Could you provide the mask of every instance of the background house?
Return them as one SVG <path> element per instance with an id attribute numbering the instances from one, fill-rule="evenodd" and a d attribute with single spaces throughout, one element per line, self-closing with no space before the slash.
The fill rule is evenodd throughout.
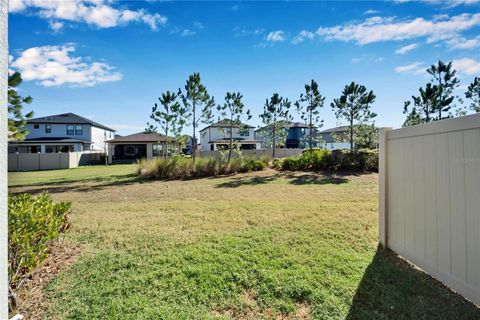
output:
<path id="1" fill-rule="evenodd" d="M 73 113 L 62 114 L 36 118 L 28 120 L 26 126 L 29 132 L 24 141 L 11 141 L 9 144 L 9 153 L 44 153 L 67 152 L 93 150 L 104 151 L 106 147 L 105 141 L 114 137 L 115 130 Z"/>
<path id="2" fill-rule="evenodd" d="M 178 152 L 179 146 L 174 137 L 168 137 L 155 133 L 146 133 L 143 132 L 119 137 L 107 141 L 108 145 L 108 163 L 130 163 L 142 158 L 151 159 L 155 157 L 161 157 L 165 154 L 170 157 Z"/>
<path id="3" fill-rule="evenodd" d="M 307 124 L 299 122 L 279 121 L 277 124 L 276 138 L 278 147 L 283 148 L 288 148 L 301 149 L 309 147 L 309 127 Z M 255 131 L 255 139 L 260 140 L 262 148 L 271 149 L 273 141 L 273 125 L 261 127 Z M 317 147 L 316 134 L 316 129 L 315 127 L 313 147 Z"/>
<path id="4" fill-rule="evenodd" d="M 200 130 L 200 151 L 206 151 L 223 150 L 228 149 L 230 136 L 230 120 L 224 119 L 206 127 Z M 243 150 L 250 149 L 261 149 L 261 141 L 255 140 L 254 133 L 254 127 L 247 124 L 239 123 L 241 124 L 234 124 L 232 130 L 234 142 L 233 142 L 238 148 Z"/>
<path id="5" fill-rule="evenodd" d="M 347 126 L 339 126 L 341 127 L 336 127 L 323 130 L 319 132 L 319 144 L 318 146 L 324 149 L 330 150 L 345 149 L 350 149 L 349 137 L 348 128 Z"/>

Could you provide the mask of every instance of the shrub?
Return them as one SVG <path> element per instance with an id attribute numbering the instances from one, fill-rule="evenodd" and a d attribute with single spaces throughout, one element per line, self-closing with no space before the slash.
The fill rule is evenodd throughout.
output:
<path id="1" fill-rule="evenodd" d="M 378 171 L 378 152 L 370 150 L 359 150 L 352 152 L 348 150 L 335 150 L 330 152 L 326 150 L 314 149 L 313 151 L 306 150 L 299 156 L 273 160 L 273 167 L 284 170 L 310 170 L 317 171 L 321 170 L 344 171 Z"/>
<path id="2" fill-rule="evenodd" d="M 137 172 L 141 177 L 153 179 L 183 179 L 195 177 L 199 178 L 239 172 L 257 171 L 262 170 L 267 167 L 266 160 L 253 159 L 233 158 L 229 163 L 213 158 L 197 158 L 194 165 L 192 158 L 178 157 L 172 157 L 170 158 L 161 158 L 149 160 L 140 160 L 138 164 L 138 168 Z"/>
<path id="3" fill-rule="evenodd" d="M 37 197 L 34 197 L 28 194 L 23 194 L 15 195 L 9 194 L 8 201 L 8 234 L 9 238 L 8 249 L 9 253 L 8 268 L 9 283 L 12 291 L 14 291 L 19 288 L 28 275 L 47 257 L 49 244 L 58 237 L 60 233 L 66 231 L 69 226 L 67 217 L 71 204 L 68 202 L 54 202 L 51 196 L 45 193 Z"/>

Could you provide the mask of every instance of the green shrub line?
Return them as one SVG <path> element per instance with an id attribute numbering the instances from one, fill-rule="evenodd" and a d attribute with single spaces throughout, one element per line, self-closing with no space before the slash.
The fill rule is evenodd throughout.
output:
<path id="1" fill-rule="evenodd" d="M 367 172 L 369 171 L 378 172 L 378 151 L 364 149 L 352 151 L 346 150 L 337 150 L 329 151 L 321 149 L 313 149 L 312 151 L 306 150 L 299 156 L 289 157 L 281 159 L 274 159 L 272 163 L 273 167 L 280 170 L 297 171 L 358 171 Z"/>
<path id="2" fill-rule="evenodd" d="M 66 231 L 69 227 L 67 215 L 71 206 L 71 202 L 54 202 L 52 197 L 49 194 L 45 193 L 35 197 L 29 194 L 19 194 L 17 195 L 9 194 L 8 201 L 8 234 L 9 238 L 8 247 L 9 254 L 8 259 L 8 267 L 10 306 L 11 311 L 16 308 L 15 290 L 18 290 L 34 269 L 40 265 L 48 255 L 49 246 L 51 242 L 58 238 L 59 234 Z"/>
<path id="3" fill-rule="evenodd" d="M 263 170 L 269 165 L 269 158 L 251 159 L 243 158 L 243 157 L 231 159 L 228 163 L 223 160 L 212 158 L 197 158 L 194 163 L 192 158 L 180 157 L 172 157 L 170 158 L 160 158 L 145 160 L 139 160 L 138 165 L 137 173 L 141 178 L 156 179 L 182 179 L 208 177 L 242 172 L 257 171 Z"/>

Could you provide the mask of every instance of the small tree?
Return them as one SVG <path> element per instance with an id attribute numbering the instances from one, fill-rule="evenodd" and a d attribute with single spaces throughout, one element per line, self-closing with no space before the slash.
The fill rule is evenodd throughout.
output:
<path id="1" fill-rule="evenodd" d="M 331 104 L 332 109 L 333 109 L 338 120 L 345 119 L 348 123 L 350 139 L 350 148 L 353 152 L 354 146 L 354 124 L 364 124 L 375 118 L 377 114 L 371 111 L 370 108 L 376 97 L 372 91 L 367 91 L 366 87 L 355 83 L 352 81 L 350 85 L 346 85 L 342 92 L 340 98 L 334 100 Z"/>
<path id="2" fill-rule="evenodd" d="M 246 120 L 251 120 L 251 115 L 250 110 L 245 110 L 245 107 L 242 101 L 243 96 L 239 93 L 233 93 L 227 92 L 225 97 L 225 101 L 223 105 L 218 105 L 217 109 L 221 118 L 228 120 L 227 125 L 228 125 L 229 139 L 229 148 L 227 164 L 230 162 L 233 146 L 233 129 L 238 127 L 240 131 L 244 129 L 241 122 L 242 118 L 246 118 Z"/>
<path id="3" fill-rule="evenodd" d="M 320 110 L 324 105 L 325 98 L 320 93 L 318 89 L 318 84 L 313 80 L 311 80 L 311 83 L 305 85 L 305 93 L 300 94 L 300 98 L 295 104 L 297 110 L 300 114 L 302 120 L 307 122 L 309 129 L 309 133 L 308 140 L 310 152 L 313 149 L 314 133 L 315 128 L 319 128 L 323 126 L 323 120 L 320 120 Z"/>
<path id="4" fill-rule="evenodd" d="M 207 124 L 211 122 L 213 117 L 212 108 L 215 104 L 214 98 L 209 95 L 205 87 L 201 83 L 200 73 L 195 73 L 190 75 L 184 88 L 184 92 L 179 91 L 185 110 L 185 119 L 189 120 L 192 127 L 193 147 L 192 158 L 195 163 L 197 145 L 196 130 L 200 122 Z M 198 114 L 199 110 L 200 108 L 200 115 Z"/>
<path id="5" fill-rule="evenodd" d="M 373 149 L 377 148 L 378 144 L 378 128 L 376 128 L 374 123 L 370 124 L 362 124 L 355 126 L 354 131 L 355 129 L 355 144 L 358 149 Z"/>
<path id="6" fill-rule="evenodd" d="M 420 87 L 419 90 L 420 96 L 412 96 L 414 104 L 410 110 L 409 107 L 411 105 L 411 101 L 406 101 L 404 104 L 404 109 L 403 113 L 407 114 L 407 118 L 403 125 L 403 126 L 407 126 L 414 125 L 422 123 L 428 123 L 436 120 L 435 116 L 437 99 L 439 90 L 437 86 L 428 83 L 425 88 Z"/>
<path id="7" fill-rule="evenodd" d="M 280 127 L 284 122 L 282 121 L 287 121 L 291 120 L 291 116 L 289 114 L 291 103 L 288 99 L 281 97 L 278 93 L 274 93 L 270 99 L 266 99 L 263 112 L 260 116 L 263 123 L 272 129 L 272 157 L 275 158 L 275 151 L 277 144 L 277 132 L 280 128 Z"/>
<path id="8" fill-rule="evenodd" d="M 16 89 L 23 81 L 19 72 L 15 72 L 8 76 L 8 111 L 9 115 L 8 122 L 8 136 L 9 140 L 24 140 L 29 132 L 26 127 L 27 120 L 33 118 L 33 110 L 25 115 L 22 114 L 23 104 L 30 104 L 33 100 L 31 96 L 24 97 L 20 96 L 16 91 Z"/>
<path id="9" fill-rule="evenodd" d="M 475 77 L 474 81 L 469 85 L 466 92 L 465 93 L 466 98 L 470 99 L 471 101 L 470 109 L 477 113 L 480 112 L 480 79 L 479 77 Z"/>
<path id="10" fill-rule="evenodd" d="M 445 118 L 449 118 L 452 116 L 450 112 L 451 108 L 456 106 L 452 104 L 454 100 L 453 91 L 459 84 L 459 79 L 455 76 L 456 72 L 452 66 L 452 61 L 447 64 L 439 60 L 436 65 L 431 65 L 431 67 L 427 69 L 427 73 L 433 76 L 432 83 L 436 83 L 437 90 L 433 105 L 433 110 L 436 114 L 436 120 L 440 120 Z"/>
<path id="11" fill-rule="evenodd" d="M 160 109 L 157 103 L 154 104 L 150 118 L 160 125 L 160 127 L 165 136 L 165 144 L 162 152 L 164 157 L 166 158 L 169 139 L 169 134 L 171 134 L 176 138 L 179 136 L 185 123 L 186 110 L 180 104 L 177 99 L 179 95 L 166 90 L 159 99 L 160 104 L 164 108 Z M 156 127 L 148 124 L 150 129 L 156 130 Z"/>

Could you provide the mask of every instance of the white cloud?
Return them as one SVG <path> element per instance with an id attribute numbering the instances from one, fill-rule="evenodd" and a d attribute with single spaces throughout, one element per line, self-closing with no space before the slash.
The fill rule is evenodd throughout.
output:
<path id="1" fill-rule="evenodd" d="M 195 21 L 194 23 L 194 27 L 198 29 L 204 29 L 205 25 L 204 27 L 204 24 L 198 21 Z"/>
<path id="2" fill-rule="evenodd" d="M 259 28 L 251 30 L 244 28 L 238 27 L 238 26 L 233 29 L 234 37 L 254 36 L 257 36 L 265 33 L 265 31 L 263 28 Z"/>
<path id="3" fill-rule="evenodd" d="M 273 42 L 281 42 L 286 40 L 285 34 L 284 31 L 280 30 L 275 31 L 269 32 L 267 36 L 266 37 L 266 41 Z"/>
<path id="4" fill-rule="evenodd" d="M 379 12 L 379 11 L 371 9 L 367 10 L 363 13 L 366 15 L 378 14 Z"/>
<path id="5" fill-rule="evenodd" d="M 49 26 L 54 32 L 58 32 L 63 28 L 64 24 L 61 22 L 55 21 L 51 21 L 49 22 Z"/>
<path id="6" fill-rule="evenodd" d="M 462 5 L 470 5 L 475 4 L 480 2 L 480 0 L 420 0 L 422 2 L 428 3 L 430 4 L 441 5 L 445 7 L 446 8 L 450 8 Z M 419 1 L 417 0 L 395 0 L 395 2 L 400 3 L 405 3 L 415 1 Z"/>
<path id="7" fill-rule="evenodd" d="M 306 30 L 302 30 L 297 36 L 293 38 L 292 43 L 293 44 L 297 44 L 302 42 L 306 39 L 313 39 L 315 36 L 313 32 Z"/>
<path id="8" fill-rule="evenodd" d="M 71 86 L 90 87 L 103 82 L 109 82 L 121 80 L 123 75 L 115 71 L 113 67 L 104 62 L 86 62 L 87 59 L 80 57 L 76 57 L 71 54 L 75 52 L 75 48 L 72 44 L 63 46 L 46 46 L 30 48 L 20 53 L 18 57 L 12 61 L 11 66 L 14 70 L 21 72 L 22 78 L 26 81 L 37 80 L 39 84 L 47 87 L 67 85 Z"/>
<path id="9" fill-rule="evenodd" d="M 393 41 L 398 41 L 426 37 L 429 43 L 442 40 L 446 40 L 458 37 L 459 32 L 467 30 L 480 25 L 480 13 L 470 14 L 465 13 L 440 20 L 427 20 L 423 18 L 418 18 L 400 21 L 393 17 L 381 17 L 377 16 L 369 18 L 360 23 L 352 23 L 330 27 L 320 27 L 316 32 L 317 36 L 321 37 L 327 40 L 352 41 L 362 45 L 378 42 Z"/>
<path id="10" fill-rule="evenodd" d="M 167 22 L 167 18 L 157 13 L 151 14 L 142 9 L 136 11 L 119 9 L 112 7 L 113 1 L 107 0 L 38 0 L 10 0 L 10 4 L 9 11 L 13 13 L 23 12 L 29 10 L 50 21 L 59 20 L 78 22 L 82 22 L 100 28 L 109 28 L 133 22 L 141 22 L 147 24 L 152 30 L 156 30 L 158 26 L 163 25 Z"/>
<path id="11" fill-rule="evenodd" d="M 401 55 L 405 54 L 414 49 L 418 47 L 419 45 L 418 43 L 414 43 L 412 44 L 406 45 L 401 47 L 396 50 L 395 49 L 395 54 L 401 54 Z"/>
<path id="12" fill-rule="evenodd" d="M 476 61 L 475 59 L 469 58 L 464 58 L 460 59 L 456 59 L 452 61 L 453 67 L 456 70 L 460 73 L 466 74 L 469 75 L 475 75 L 480 74 L 480 61 Z"/>
<path id="13" fill-rule="evenodd" d="M 399 66 L 395 67 L 395 72 L 400 73 L 412 74 L 416 74 L 416 75 L 425 73 L 426 68 L 425 67 L 423 63 L 419 62 L 415 62 L 407 65 Z"/>
<path id="14" fill-rule="evenodd" d="M 455 37 L 446 41 L 449 48 L 454 49 L 471 49 L 475 48 L 480 47 L 480 36 L 471 39 L 467 39 L 463 37 Z"/>
<path id="15" fill-rule="evenodd" d="M 195 35 L 196 33 L 196 32 L 189 29 L 185 29 L 181 32 L 180 33 L 180 34 L 182 37 Z"/>

